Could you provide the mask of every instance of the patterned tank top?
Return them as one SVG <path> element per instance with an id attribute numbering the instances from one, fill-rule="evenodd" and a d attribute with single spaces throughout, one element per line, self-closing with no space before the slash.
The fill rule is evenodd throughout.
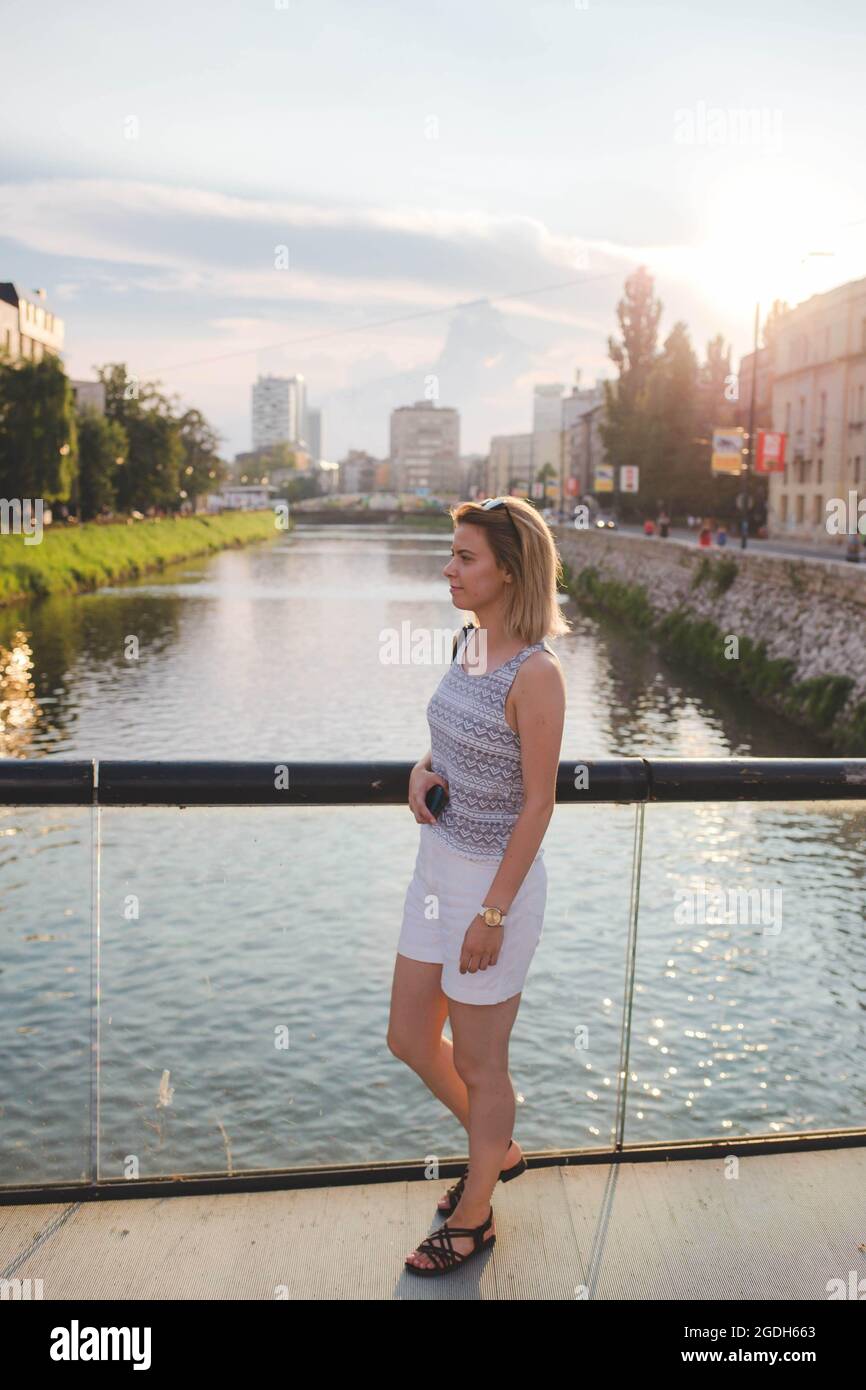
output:
<path id="1" fill-rule="evenodd" d="M 523 661 L 536 651 L 552 649 L 543 641 L 526 647 L 502 665 L 484 674 L 469 674 L 462 665 L 467 643 L 475 628 L 471 626 L 463 632 L 455 657 L 426 708 L 431 738 L 431 770 L 447 779 L 450 794 L 437 820 L 429 826 L 454 850 L 472 860 L 501 860 L 523 803 L 520 739 L 505 720 L 504 709 L 509 690 Z"/>

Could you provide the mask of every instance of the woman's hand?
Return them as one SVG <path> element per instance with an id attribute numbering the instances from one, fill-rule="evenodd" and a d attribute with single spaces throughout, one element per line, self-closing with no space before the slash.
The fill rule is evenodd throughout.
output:
<path id="1" fill-rule="evenodd" d="M 474 973 L 478 970 L 483 970 L 496 964 L 501 948 L 503 927 L 488 927 L 481 914 L 477 914 L 470 924 L 463 941 L 460 962 L 460 974 Z"/>
<path id="2" fill-rule="evenodd" d="M 448 783 L 444 778 L 422 766 L 416 766 L 410 775 L 409 785 L 408 803 L 417 823 L 436 823 L 436 818 L 426 805 L 425 798 L 431 787 L 435 785 L 441 785 L 448 795 Z"/>

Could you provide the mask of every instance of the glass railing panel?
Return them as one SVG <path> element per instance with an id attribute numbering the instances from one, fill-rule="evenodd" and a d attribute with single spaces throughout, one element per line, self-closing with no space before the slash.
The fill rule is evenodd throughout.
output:
<path id="1" fill-rule="evenodd" d="M 91 1175 L 91 966 L 93 810 L 87 806 L 21 806 L 0 804 L 0 1045 L 3 1083 L 0 1098 L 0 1187 L 83 1181 Z"/>
<path id="2" fill-rule="evenodd" d="M 548 883 L 548 901 L 543 936 L 532 965 L 509 1043 L 510 1070 L 518 1099 L 516 1122 L 522 1148 L 540 1150 L 609 1148 L 615 1140 L 617 1124 L 617 1077 L 621 1044 L 631 899 L 640 810 L 636 805 L 604 804 L 594 805 L 558 804 L 544 841 Z"/>
<path id="3" fill-rule="evenodd" d="M 395 1161 L 467 1151 L 461 1124 L 387 1046 L 390 995 L 404 898 L 414 867 L 420 829 L 404 807 L 101 809 L 100 1177 L 105 1179 Z M 614 1129 L 628 909 L 637 807 L 558 806 L 544 842 L 548 893 L 545 924 L 511 1038 L 510 1069 L 518 1099 L 517 1125 L 524 1148 L 607 1147 Z"/>
<path id="4" fill-rule="evenodd" d="M 863 1124 L 866 1086 L 857 1058 L 862 1053 L 866 966 L 864 881 L 866 866 L 866 806 L 856 801 L 781 802 L 650 804 L 645 812 L 636 975 L 625 1125 L 625 1143 L 841 1129 Z"/>

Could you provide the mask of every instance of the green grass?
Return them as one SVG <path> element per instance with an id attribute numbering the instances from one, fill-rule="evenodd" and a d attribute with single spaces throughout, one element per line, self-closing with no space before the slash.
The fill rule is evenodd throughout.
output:
<path id="1" fill-rule="evenodd" d="M 641 586 L 628 584 L 614 579 L 602 578 L 595 566 L 589 566 L 579 572 L 573 583 L 575 597 L 597 606 L 627 622 L 631 626 L 645 630 L 652 629 L 654 622 L 654 616 L 645 589 Z"/>
<path id="2" fill-rule="evenodd" d="M 709 581 L 715 594 L 719 596 L 729 588 L 736 578 L 739 571 L 738 562 L 731 557 L 720 557 L 714 560 L 707 556 L 702 556 L 699 561 L 690 588 L 695 589 L 701 586 L 705 581 Z"/>
<path id="3" fill-rule="evenodd" d="M 792 714 L 797 717 L 804 716 L 811 725 L 822 730 L 829 730 L 840 714 L 854 685 L 853 677 L 837 675 L 827 675 L 808 679 L 793 686 L 786 701 Z"/>
<path id="4" fill-rule="evenodd" d="M 104 525 L 93 523 L 69 527 L 62 525 L 45 528 L 40 544 L 27 545 L 23 535 L 0 535 L 0 605 L 55 594 L 93 590 L 105 584 L 131 579 L 187 558 L 278 536 L 273 510 L 250 512 L 237 511 L 211 516 L 153 519 Z"/>

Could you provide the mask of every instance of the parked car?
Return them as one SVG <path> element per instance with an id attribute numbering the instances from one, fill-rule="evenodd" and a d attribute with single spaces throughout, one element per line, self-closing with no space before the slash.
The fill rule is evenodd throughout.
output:
<path id="1" fill-rule="evenodd" d="M 610 511 L 601 511 L 596 515 L 594 524 L 596 528 L 603 529 L 616 529 L 617 525 L 616 519 Z"/>

